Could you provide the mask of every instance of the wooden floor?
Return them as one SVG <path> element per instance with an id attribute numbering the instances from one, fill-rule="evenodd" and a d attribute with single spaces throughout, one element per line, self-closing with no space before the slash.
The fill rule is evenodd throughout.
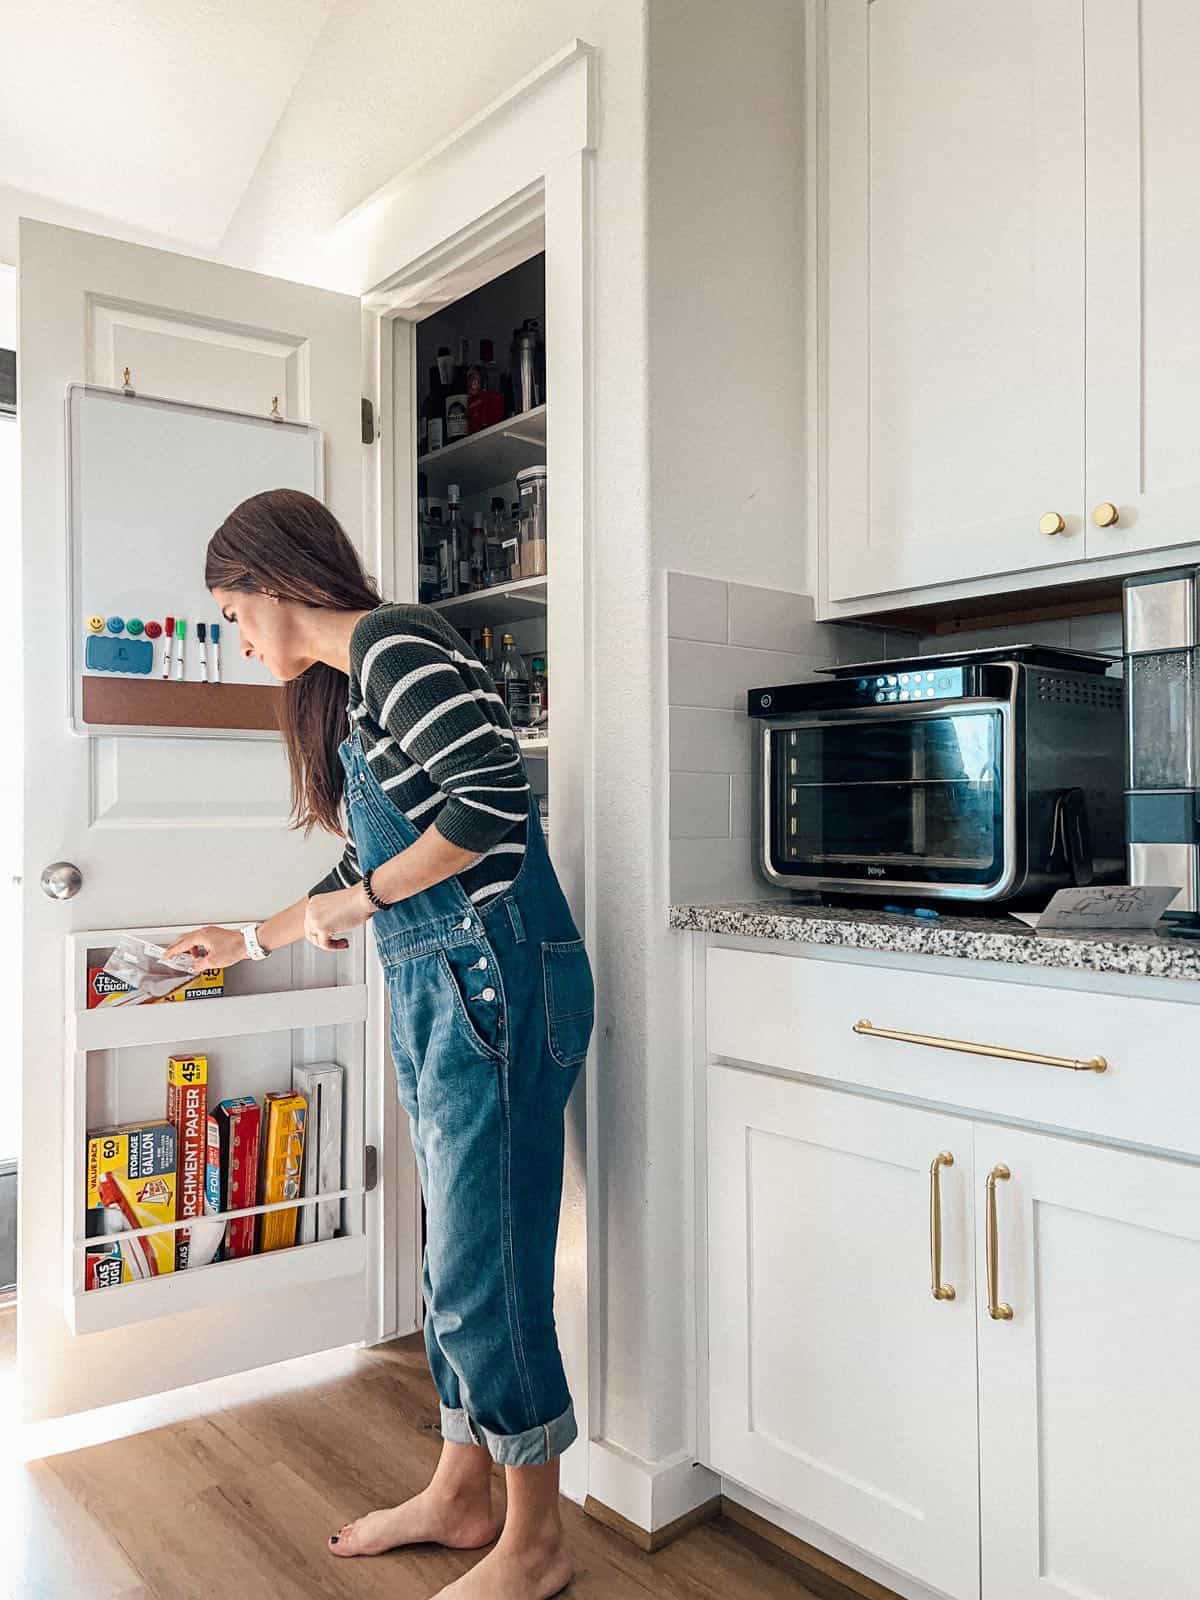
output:
<path id="1" fill-rule="evenodd" d="M 370 1559 L 340 1561 L 327 1553 L 324 1539 L 345 1521 L 377 1505 L 402 1499 L 425 1484 L 439 1455 L 438 1406 L 419 1336 L 358 1353 L 347 1376 L 29 1464 L 3 1463 L 0 1597 L 12 1600 L 201 1600 L 235 1594 L 239 1599 L 424 1600 L 480 1558 L 428 1546 Z M 806 1588 L 790 1559 L 722 1517 L 692 1530 L 666 1549 L 648 1556 L 565 1500 L 562 1515 L 578 1566 L 568 1600 L 808 1600 L 831 1592 L 822 1581 Z M 12 1312 L 0 1313 L 0 1366 L 11 1360 Z"/>

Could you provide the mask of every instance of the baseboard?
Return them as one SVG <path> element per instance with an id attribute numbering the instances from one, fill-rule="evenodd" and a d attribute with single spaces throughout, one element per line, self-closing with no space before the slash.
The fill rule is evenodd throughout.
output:
<path id="1" fill-rule="evenodd" d="M 642 1548 L 657 1548 L 658 1544 L 644 1545 L 642 1540 L 665 1538 L 667 1529 L 676 1529 L 671 1538 L 695 1523 L 686 1520 L 701 1511 L 698 1521 L 717 1513 L 709 1507 L 721 1497 L 721 1481 L 717 1474 L 696 1463 L 689 1452 L 658 1461 L 647 1461 L 605 1440 L 589 1440 L 587 1508 L 597 1507 L 592 1513 L 624 1533 Z"/>
<path id="2" fill-rule="evenodd" d="M 719 1495 L 687 1512 L 670 1523 L 652 1531 L 644 1529 L 590 1495 L 585 1499 L 584 1508 L 587 1514 L 619 1534 L 644 1552 L 651 1553 L 661 1550 L 690 1529 L 719 1515 L 722 1509 L 722 1499 Z"/>
<path id="3" fill-rule="evenodd" d="M 764 1517 L 724 1496 L 721 1505 L 722 1514 L 760 1540 L 789 1556 L 799 1570 L 797 1574 L 807 1589 L 821 1600 L 902 1600 L 895 1591 L 885 1587 L 795 1536 Z"/>

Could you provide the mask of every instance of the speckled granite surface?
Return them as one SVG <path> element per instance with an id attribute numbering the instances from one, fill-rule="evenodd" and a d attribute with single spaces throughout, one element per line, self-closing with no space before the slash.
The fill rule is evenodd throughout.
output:
<path id="1" fill-rule="evenodd" d="M 879 911 L 768 901 L 738 904 L 678 905 L 671 908 L 670 923 L 679 929 L 856 949 L 1144 977 L 1200 981 L 1200 940 L 1178 939 L 1152 933 L 1099 936 L 1093 932 L 1040 934 L 1014 919 L 1004 917 L 976 918 L 945 912 L 934 922 Z"/>

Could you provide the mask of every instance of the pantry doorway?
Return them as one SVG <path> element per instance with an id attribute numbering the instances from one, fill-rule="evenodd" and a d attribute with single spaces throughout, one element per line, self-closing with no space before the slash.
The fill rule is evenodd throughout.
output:
<path id="1" fill-rule="evenodd" d="M 11 975 L 20 971 L 20 911 L 19 894 L 20 848 L 21 743 L 19 723 L 21 701 L 19 628 L 11 625 L 0 633 L 0 672 L 9 690 L 6 719 L 10 730 L 7 755 L 0 777 L 0 962 Z M 11 589 L 17 589 L 20 555 L 18 504 L 18 442 L 15 381 L 16 314 L 15 271 L 0 265 L 0 546 Z M 6 1007 L 0 1055 L 0 1300 L 14 1292 L 16 1280 L 17 1165 L 20 1152 L 20 1012 L 16 1004 Z"/>

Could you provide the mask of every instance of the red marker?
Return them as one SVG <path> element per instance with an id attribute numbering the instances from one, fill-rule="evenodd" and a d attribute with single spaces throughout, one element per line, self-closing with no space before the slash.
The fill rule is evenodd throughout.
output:
<path id="1" fill-rule="evenodd" d="M 172 640 L 175 628 L 175 618 L 167 616 L 164 622 L 164 647 L 162 671 L 161 675 L 163 679 L 169 678 L 170 673 Z"/>

